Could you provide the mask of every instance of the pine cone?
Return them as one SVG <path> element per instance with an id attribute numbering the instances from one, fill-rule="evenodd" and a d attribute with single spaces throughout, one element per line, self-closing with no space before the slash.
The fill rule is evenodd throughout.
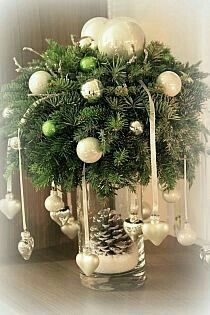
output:
<path id="1" fill-rule="evenodd" d="M 121 215 L 117 214 L 115 210 L 111 210 L 108 208 L 99 211 L 96 216 L 93 217 L 93 225 L 90 229 L 91 233 L 91 242 L 95 250 L 98 255 L 114 255 L 121 254 L 125 253 L 132 244 L 132 240 L 130 238 L 126 233 L 123 227 L 123 221 Z"/>

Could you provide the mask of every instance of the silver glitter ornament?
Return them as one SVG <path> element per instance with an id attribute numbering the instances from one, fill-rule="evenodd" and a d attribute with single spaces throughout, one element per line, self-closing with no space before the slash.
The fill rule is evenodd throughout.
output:
<path id="1" fill-rule="evenodd" d="M 29 260 L 33 251 L 34 245 L 34 240 L 32 236 L 31 236 L 29 231 L 24 231 L 22 232 L 21 233 L 21 239 L 18 244 L 18 250 L 20 254 L 23 258 L 25 260 Z"/>
<path id="2" fill-rule="evenodd" d="M 142 234 L 142 228 L 143 222 L 140 220 L 139 219 L 137 214 L 130 214 L 130 217 L 126 219 L 125 220 L 123 225 L 124 227 L 125 232 L 127 233 L 134 242 L 137 241 L 139 235 Z"/>

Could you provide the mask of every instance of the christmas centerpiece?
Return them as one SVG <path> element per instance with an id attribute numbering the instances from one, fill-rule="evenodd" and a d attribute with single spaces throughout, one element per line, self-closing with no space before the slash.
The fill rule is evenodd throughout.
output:
<path id="1" fill-rule="evenodd" d="M 30 48 L 23 48 L 39 56 L 24 68 L 14 59 L 18 74 L 17 79 L 1 88 L 1 104 L 3 124 L 1 131 L 2 136 L 8 139 L 7 168 L 6 172 L 8 193 L 5 199 L 0 200 L 0 210 L 10 219 L 21 207 L 11 194 L 11 177 L 14 170 L 19 167 L 23 224 L 23 234 L 19 251 L 25 259 L 29 259 L 34 246 L 33 240 L 27 229 L 25 212 L 22 167 L 37 188 L 52 186 L 51 192 L 45 203 L 46 209 L 50 212 L 50 216 L 61 228 L 64 233 L 71 238 L 79 233 L 79 253 L 76 260 L 82 272 L 81 277 L 83 284 L 92 288 L 109 289 L 137 287 L 143 284 L 145 279 L 144 266 L 144 246 L 143 235 L 155 245 L 159 245 L 167 235 L 169 230 L 167 222 L 160 221 L 158 202 L 158 185 L 163 191 L 164 198 L 169 202 L 175 202 L 179 197 L 174 189 L 177 181 L 182 178 L 192 184 L 195 174 L 195 169 L 204 146 L 200 138 L 200 133 L 208 134 L 200 118 L 202 107 L 210 94 L 206 84 L 201 81 L 208 75 L 199 71 L 199 63 L 194 65 L 184 64 L 176 60 L 167 47 L 158 42 L 145 43 L 145 36 L 139 24 L 132 19 L 118 18 L 110 20 L 98 17 L 87 22 L 83 28 L 81 38 L 77 41 L 72 35 L 72 45 L 63 46 L 52 40 L 48 40 L 48 49 L 41 54 Z M 112 208 L 90 209 L 88 189 L 89 185 L 101 199 L 114 196 L 119 188 L 128 187 L 132 196 L 128 211 L 130 216 L 124 221 Z M 137 184 L 145 186 L 152 181 L 152 207 L 151 212 L 146 206 L 141 218 L 135 191 Z M 72 211 L 62 201 L 62 194 L 80 186 L 82 190 L 81 201 L 77 210 L 78 216 L 76 221 L 72 215 Z M 191 245 L 193 238 L 186 242 L 187 230 L 182 230 L 178 238 L 183 245 Z M 187 215 L 185 225 L 190 228 Z M 144 217 L 150 220 L 143 224 Z"/>

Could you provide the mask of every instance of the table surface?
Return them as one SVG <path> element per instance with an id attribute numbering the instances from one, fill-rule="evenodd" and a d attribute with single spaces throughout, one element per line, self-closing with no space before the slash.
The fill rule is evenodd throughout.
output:
<path id="1" fill-rule="evenodd" d="M 147 241 L 145 243 L 147 281 L 143 287 L 134 291 L 103 292 L 90 290 L 82 286 L 80 282 L 78 269 L 75 263 L 74 258 L 67 245 L 35 252 L 30 261 L 24 262 L 20 257 L 0 263 L 0 314 L 8 315 L 13 314 L 23 315 L 28 314 L 32 315 L 36 314 L 43 315 L 47 314 L 66 315 L 87 315 L 143 315 L 147 314 L 154 315 L 180 315 L 193 314 L 206 315 L 210 314 L 210 271 L 206 270 L 199 258 L 199 247 L 195 246 L 187 247 L 180 246 L 174 238 L 169 237 L 157 248 Z"/>

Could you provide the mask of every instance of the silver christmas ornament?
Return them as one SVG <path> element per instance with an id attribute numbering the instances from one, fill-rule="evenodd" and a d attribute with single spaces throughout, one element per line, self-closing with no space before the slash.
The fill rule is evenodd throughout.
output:
<path id="1" fill-rule="evenodd" d="M 207 268 L 210 268 L 210 245 L 204 245 L 200 250 L 200 258 L 204 264 Z"/>
<path id="2" fill-rule="evenodd" d="M 182 85 L 181 79 L 180 78 L 175 72 L 169 71 L 165 71 L 160 74 L 157 79 L 157 84 L 162 88 L 163 92 L 165 95 L 173 97 L 180 93 Z"/>
<path id="3" fill-rule="evenodd" d="M 11 116 L 13 113 L 13 109 L 9 108 L 11 107 L 8 107 L 4 108 L 4 109 L 2 113 L 2 117 L 6 119 L 11 117 Z"/>
<path id="4" fill-rule="evenodd" d="M 163 191 L 163 198 L 166 202 L 171 203 L 175 203 L 180 200 L 181 197 L 179 191 L 177 189 L 173 189 L 175 190 L 167 191 L 169 190 Z"/>
<path id="5" fill-rule="evenodd" d="M 18 137 L 15 136 L 15 137 L 10 138 L 9 141 L 9 145 L 12 149 L 17 150 L 18 150 L 20 145 L 20 141 L 19 141 Z"/>
<path id="6" fill-rule="evenodd" d="M 75 220 L 73 216 L 68 219 L 67 223 L 65 223 L 62 227 L 61 225 L 61 230 L 68 238 L 73 239 L 75 238 L 79 230 L 79 225 L 77 221 Z"/>
<path id="7" fill-rule="evenodd" d="M 100 148 L 100 144 L 98 140 L 96 138 L 92 137 L 88 137 L 83 139 L 78 142 L 76 150 L 77 154 L 80 159 L 81 160 L 86 163 L 94 163 L 98 161 L 102 156 L 102 152 Z"/>
<path id="8" fill-rule="evenodd" d="M 125 231 L 134 242 L 137 241 L 139 235 L 142 234 L 142 229 L 143 221 L 139 220 L 138 215 L 136 214 L 130 214 L 130 217 L 126 219 L 125 220 L 123 226 Z"/>
<path id="9" fill-rule="evenodd" d="M 42 94 L 46 93 L 47 90 L 49 85 L 49 80 L 51 79 L 51 75 L 48 72 L 44 71 L 36 71 L 38 72 L 33 73 L 30 78 L 29 81 L 29 88 L 32 94 Z"/>
<path id="10" fill-rule="evenodd" d="M 15 199 L 14 200 L 14 195 L 11 193 L 7 193 L 5 197 L 5 198 L 0 200 L 0 211 L 9 219 L 13 219 L 16 214 L 21 210 L 21 204 L 19 200 Z"/>
<path id="11" fill-rule="evenodd" d="M 81 93 L 84 98 L 90 101 L 95 101 L 102 96 L 102 91 L 103 89 L 102 84 L 99 80 L 95 79 L 91 79 L 84 83 L 81 88 Z"/>
<path id="12" fill-rule="evenodd" d="M 136 135 L 139 135 L 143 133 L 144 127 L 142 122 L 138 121 L 135 121 L 131 122 L 130 126 L 130 130 Z"/>
<path id="13" fill-rule="evenodd" d="M 62 226 L 67 223 L 67 222 L 71 215 L 72 211 L 68 208 L 67 207 L 58 211 L 50 211 L 50 216 L 52 220 L 56 222 L 59 226 Z"/>
<path id="14" fill-rule="evenodd" d="M 18 250 L 20 254 L 23 258 L 25 260 L 29 260 L 33 251 L 34 245 L 34 240 L 32 236 L 31 236 L 29 231 L 24 231 L 22 232 L 21 233 L 21 239 L 18 244 Z"/>
<path id="15" fill-rule="evenodd" d="M 58 196 L 58 192 L 55 190 L 51 190 L 50 192 L 50 196 L 47 197 L 45 201 L 45 206 L 46 210 L 54 212 L 59 211 L 59 210 L 64 208 L 64 203 L 62 199 Z"/>
<path id="16" fill-rule="evenodd" d="M 97 268 L 99 265 L 99 257 L 95 254 L 93 254 L 89 248 L 85 248 L 83 251 L 83 252 L 77 254 L 76 258 L 76 262 L 79 267 L 86 276 L 90 276 Z"/>

